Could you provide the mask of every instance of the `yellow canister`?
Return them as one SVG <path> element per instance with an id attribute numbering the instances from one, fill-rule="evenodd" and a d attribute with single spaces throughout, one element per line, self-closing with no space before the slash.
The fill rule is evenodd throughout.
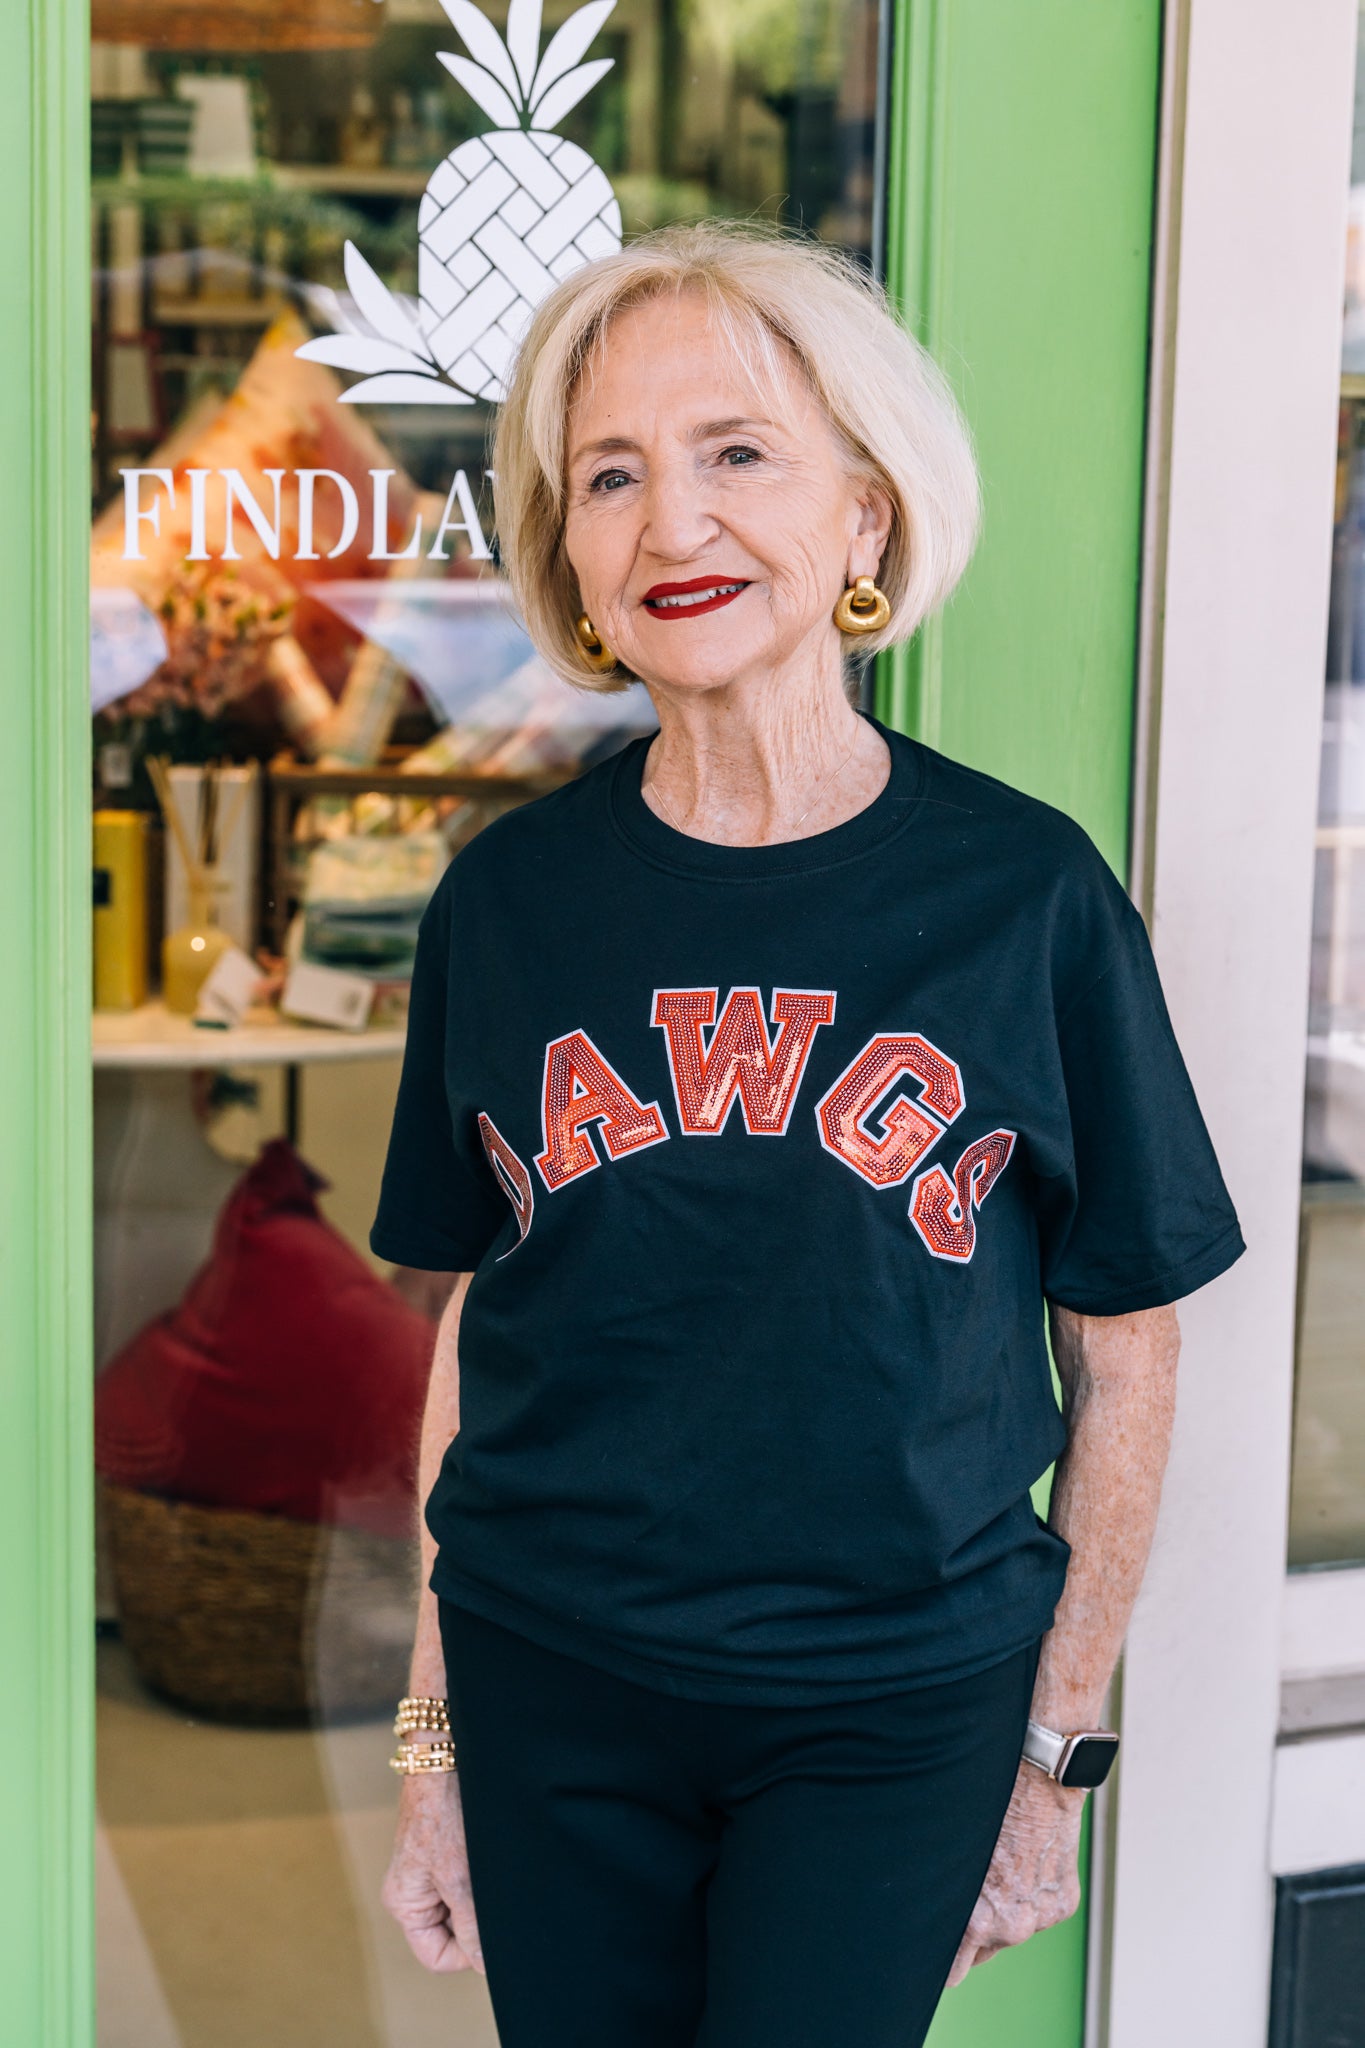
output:
<path id="1" fill-rule="evenodd" d="M 93 1002 L 97 1010 L 130 1010 L 148 999 L 147 907 L 147 815 L 141 811 L 101 809 L 93 813 Z"/>

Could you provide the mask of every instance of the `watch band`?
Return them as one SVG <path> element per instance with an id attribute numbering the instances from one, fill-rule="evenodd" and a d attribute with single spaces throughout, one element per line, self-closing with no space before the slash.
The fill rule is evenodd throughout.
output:
<path id="1" fill-rule="evenodd" d="M 1024 1759 L 1038 1766 L 1049 1776 L 1055 1776 L 1067 1745 L 1068 1737 L 1029 1718 L 1022 1753 Z"/>

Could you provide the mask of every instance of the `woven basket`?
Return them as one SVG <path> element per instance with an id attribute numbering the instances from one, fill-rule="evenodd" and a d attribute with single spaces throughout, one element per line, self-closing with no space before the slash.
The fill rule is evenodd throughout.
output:
<path id="1" fill-rule="evenodd" d="M 151 1689 L 212 1719 L 257 1724 L 352 1718 L 383 1713 L 405 1691 L 417 1586 L 416 1545 L 342 1528 L 176 1502 L 103 1483 L 100 1493 L 124 1641 L 140 1677 Z"/>

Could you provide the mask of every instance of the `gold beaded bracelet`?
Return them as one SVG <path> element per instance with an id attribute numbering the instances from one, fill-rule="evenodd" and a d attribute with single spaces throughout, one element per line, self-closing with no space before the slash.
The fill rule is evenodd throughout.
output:
<path id="1" fill-rule="evenodd" d="M 454 1743 L 448 1739 L 439 1739 L 429 1743 L 401 1744 L 395 1755 L 389 1759 L 390 1768 L 402 1775 L 410 1776 L 453 1773 L 458 1768 Z"/>
<path id="2" fill-rule="evenodd" d="M 448 1737 L 451 1733 L 447 1702 L 443 1699 L 408 1696 L 399 1701 L 394 1724 L 394 1734 L 399 1737 L 418 1731 L 439 1733 Z"/>

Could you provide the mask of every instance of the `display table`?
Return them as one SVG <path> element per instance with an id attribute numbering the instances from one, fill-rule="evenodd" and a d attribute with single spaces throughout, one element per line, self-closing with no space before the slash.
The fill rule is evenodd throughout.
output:
<path id="1" fill-rule="evenodd" d="M 249 1008 L 241 1026 L 224 1029 L 203 1028 L 190 1018 L 170 1012 L 157 1000 L 126 1012 L 95 1012 L 92 1025 L 92 1052 L 95 1068 L 138 1068 L 179 1069 L 247 1065 L 281 1065 L 292 1067 L 322 1061 L 383 1058 L 402 1053 L 406 1034 L 403 1026 L 375 1026 L 357 1032 L 289 1020 L 269 1005 Z"/>

